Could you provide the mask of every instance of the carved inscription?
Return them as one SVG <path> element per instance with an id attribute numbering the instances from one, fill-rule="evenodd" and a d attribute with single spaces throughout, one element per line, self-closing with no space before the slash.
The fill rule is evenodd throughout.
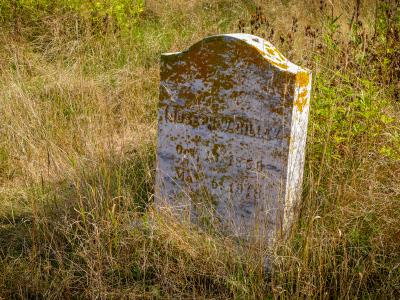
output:
<path id="1" fill-rule="evenodd" d="M 189 111 L 175 106 L 166 106 L 165 110 L 165 114 L 167 121 L 189 125 L 195 128 L 204 125 L 210 130 L 218 130 L 225 133 L 234 134 L 246 135 L 246 136 L 269 140 L 282 138 L 282 127 L 268 127 L 259 120 L 244 118 L 240 116 L 230 115 L 208 115 L 198 112 Z"/>
<path id="2" fill-rule="evenodd" d="M 216 151 L 211 150 L 206 148 L 198 149 L 193 148 L 189 149 L 185 149 L 180 143 L 176 147 L 176 153 L 179 155 L 184 155 L 182 162 L 183 165 L 188 165 L 189 157 L 200 157 L 204 161 L 213 164 L 221 162 L 228 166 L 228 167 L 235 166 L 238 168 L 244 169 L 248 171 L 261 172 L 265 170 L 276 170 L 275 166 L 268 164 L 263 164 L 262 159 L 257 159 L 251 158 L 245 159 L 241 157 L 235 157 L 232 155 L 225 155 L 227 151 L 220 148 Z M 183 169 L 180 167 L 175 167 L 179 170 Z M 180 174 L 178 178 L 182 177 Z M 195 176 L 196 178 L 199 176 Z"/>

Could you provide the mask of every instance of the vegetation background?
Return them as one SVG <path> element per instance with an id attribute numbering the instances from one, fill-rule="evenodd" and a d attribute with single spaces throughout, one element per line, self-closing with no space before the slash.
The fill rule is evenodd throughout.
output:
<path id="1" fill-rule="evenodd" d="M 400 299 L 400 80 L 400 4 L 398 0 L 330 0 L 273 1 L 229 0 L 98 0 L 0 0 L 0 299 L 190 299 Z M 240 31 L 259 35 L 270 41 L 295 63 L 312 69 L 314 74 L 302 201 L 296 208 L 297 220 L 289 232 L 289 238 L 280 240 L 268 250 L 254 242 L 238 246 L 232 239 L 210 232 L 195 230 L 154 212 L 151 205 L 154 184 L 159 70 L 160 53 L 182 51 L 206 36 Z M 274 257 L 271 269 L 266 271 L 261 261 L 268 253 Z"/>

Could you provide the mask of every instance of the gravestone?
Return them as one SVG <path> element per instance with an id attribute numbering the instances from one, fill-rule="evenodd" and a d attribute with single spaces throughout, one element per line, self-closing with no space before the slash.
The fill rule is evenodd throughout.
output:
<path id="1" fill-rule="evenodd" d="M 300 197 L 304 162 L 311 83 L 311 72 L 293 64 L 268 42 L 255 36 L 246 34 L 231 34 L 207 37 L 183 52 L 161 55 L 160 88 L 158 122 L 156 188 L 156 207 L 160 210 L 168 209 L 201 224 L 211 224 L 223 231 L 243 238 L 254 233 L 265 236 L 282 229 L 291 217 L 292 207 Z"/>

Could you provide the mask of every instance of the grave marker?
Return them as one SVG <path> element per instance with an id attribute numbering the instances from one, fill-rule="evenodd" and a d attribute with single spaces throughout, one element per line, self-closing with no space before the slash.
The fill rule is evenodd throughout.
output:
<path id="1" fill-rule="evenodd" d="M 183 52 L 162 55 L 158 123 L 156 189 L 156 205 L 161 211 L 165 205 L 180 213 L 190 213 L 190 219 L 202 222 L 212 221 L 224 231 L 239 236 L 245 236 L 254 231 L 265 236 L 288 222 L 292 206 L 300 198 L 304 161 L 311 83 L 311 72 L 289 62 L 268 42 L 249 34 L 230 34 L 205 38 Z"/>

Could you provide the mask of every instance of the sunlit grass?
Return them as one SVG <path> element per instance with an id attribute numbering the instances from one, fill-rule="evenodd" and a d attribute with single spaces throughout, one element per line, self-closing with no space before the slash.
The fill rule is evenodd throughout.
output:
<path id="1" fill-rule="evenodd" d="M 147 1 L 140 18 L 130 29 L 115 29 L 68 11 L 48 11 L 33 26 L 25 15 L 17 27 L 11 21 L 2 24 L 0 35 L 0 299 L 174 298 L 217 299 L 326 299 L 399 299 L 400 279 L 399 97 L 396 91 L 400 89 L 395 54 L 399 49 L 381 10 L 376 44 L 363 46 L 361 29 L 348 29 L 354 10 L 354 3 L 338 2 L 332 13 L 328 4 L 321 12 L 318 6 L 287 2 L 261 3 L 275 33 L 273 43 L 296 63 L 313 69 L 313 86 L 302 200 L 296 208 L 297 218 L 286 240 L 279 240 L 270 248 L 251 243 L 239 246 L 231 238 L 218 236 L 173 219 L 168 213 L 155 213 L 153 205 L 160 53 L 181 51 L 208 35 L 237 32 L 238 18 L 246 19 L 247 25 L 256 5 L 248 1 Z M 371 39 L 374 29 L 375 5 L 366 4 L 360 8 L 363 27 Z M 300 20 L 293 44 L 289 44 L 293 15 Z M 314 38 L 304 35 L 304 26 L 325 33 Z M 267 269 L 263 263 L 266 257 L 273 257 L 273 264 Z M 340 16 L 335 25 L 326 15 Z"/>

